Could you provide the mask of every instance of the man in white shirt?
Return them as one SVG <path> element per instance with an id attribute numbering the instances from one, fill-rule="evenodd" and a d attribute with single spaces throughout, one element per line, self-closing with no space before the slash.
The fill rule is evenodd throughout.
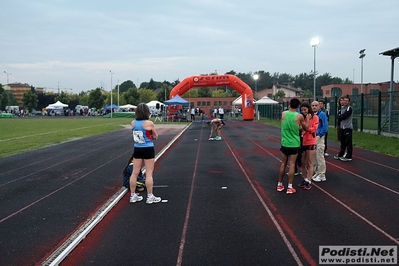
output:
<path id="1" fill-rule="evenodd" d="M 224 110 L 221 106 L 218 111 L 219 113 L 220 119 L 223 119 L 224 117 Z"/>

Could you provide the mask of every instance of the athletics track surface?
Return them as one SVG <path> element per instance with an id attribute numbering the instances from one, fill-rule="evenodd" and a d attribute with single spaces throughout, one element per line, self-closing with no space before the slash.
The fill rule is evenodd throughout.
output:
<path id="1" fill-rule="evenodd" d="M 60 265 L 131 265 L 137 263 L 151 265 L 317 265 L 319 245 L 399 245 L 399 179 L 399 159 L 355 148 L 353 162 L 343 162 L 327 157 L 327 181 L 315 184 L 310 192 L 298 188 L 296 194 L 291 195 L 275 191 L 280 161 L 280 129 L 255 122 L 236 121 L 232 120 L 222 130 L 223 141 L 208 141 L 209 127 L 197 122 L 191 124 L 157 160 L 155 168 L 155 194 L 169 202 L 148 205 L 143 202 L 128 204 L 129 192 L 124 196 L 64 260 Z M 0 159 L 0 265 L 40 265 L 81 226 L 121 189 L 121 173 L 132 152 L 131 130 L 123 129 L 114 132 L 66 143 L 11 157 Z M 159 127 L 160 138 L 155 142 L 157 154 L 179 133 L 179 128 L 163 128 Z M 329 136 L 329 154 L 337 154 L 338 144 Z M 295 186 L 303 180 L 297 176 L 294 182 Z"/>

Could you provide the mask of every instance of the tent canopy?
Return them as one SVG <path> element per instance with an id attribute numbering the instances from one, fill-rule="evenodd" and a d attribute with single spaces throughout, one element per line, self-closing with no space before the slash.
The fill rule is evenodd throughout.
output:
<path id="1" fill-rule="evenodd" d="M 120 108 L 116 105 L 114 104 L 113 103 L 111 107 L 111 105 L 107 105 L 106 104 L 105 109 L 108 109 L 106 110 L 113 108 L 111 109 L 116 109 Z"/>
<path id="2" fill-rule="evenodd" d="M 256 100 L 256 104 L 261 105 L 277 104 L 278 104 L 278 102 L 273 100 L 266 96 L 263 97 L 257 101 Z"/>
<path id="3" fill-rule="evenodd" d="M 165 101 L 164 100 L 164 104 L 169 105 L 189 105 L 189 101 L 188 101 L 184 99 L 178 95 L 175 95 L 172 99 Z"/>
<path id="4" fill-rule="evenodd" d="M 164 104 L 158 101 L 154 100 L 149 102 L 146 104 L 148 107 L 156 107 L 157 102 L 161 107 L 161 105 L 165 105 Z"/>
<path id="5" fill-rule="evenodd" d="M 137 108 L 137 106 L 129 104 L 124 105 L 118 107 L 120 108 L 123 109 L 133 109 Z"/>
<path id="6" fill-rule="evenodd" d="M 61 109 L 65 107 L 68 107 L 68 105 L 63 103 L 59 101 L 57 101 L 57 102 L 46 107 L 46 109 Z"/>
<path id="7" fill-rule="evenodd" d="M 242 96 L 239 96 L 238 98 L 233 101 L 232 105 L 236 106 L 234 105 L 240 105 L 241 107 L 242 103 Z"/>

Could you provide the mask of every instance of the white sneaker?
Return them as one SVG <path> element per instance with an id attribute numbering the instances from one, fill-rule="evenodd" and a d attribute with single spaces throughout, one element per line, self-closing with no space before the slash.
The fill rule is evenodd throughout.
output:
<path id="1" fill-rule="evenodd" d="M 322 181 L 326 181 L 326 177 L 325 176 L 317 175 L 316 177 L 312 178 L 313 181 L 318 182 Z"/>
<path id="2" fill-rule="evenodd" d="M 313 181 L 319 174 L 315 173 L 312 177 Z"/>
<path id="3" fill-rule="evenodd" d="M 143 199 L 143 197 L 141 196 L 139 196 L 136 194 L 132 195 L 130 197 L 130 203 L 134 203 L 140 201 L 144 200 Z"/>
<path id="4" fill-rule="evenodd" d="M 161 197 L 157 197 L 153 195 L 152 196 L 148 196 L 146 202 L 148 204 L 157 203 L 161 201 Z"/>
<path id="5" fill-rule="evenodd" d="M 329 157 L 329 154 L 328 153 L 324 153 L 325 158 L 326 157 Z"/>

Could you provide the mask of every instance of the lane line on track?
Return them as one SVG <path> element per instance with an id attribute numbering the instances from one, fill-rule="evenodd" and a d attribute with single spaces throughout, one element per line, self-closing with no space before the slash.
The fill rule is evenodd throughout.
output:
<path id="1" fill-rule="evenodd" d="M 365 217 L 358 213 L 350 207 L 319 186 L 313 183 L 313 185 L 319 189 L 328 196 L 344 207 L 351 212 L 371 226 L 376 230 L 378 231 L 398 245 L 399 245 L 399 239 L 395 238 L 373 223 Z M 333 165 L 339 168 L 364 180 L 382 188 L 387 190 L 396 194 L 398 194 L 398 192 L 396 191 L 381 185 L 375 182 L 343 168 Z M 276 157 L 264 148 L 254 141 L 250 139 L 247 139 L 250 141 L 260 148 L 265 151 L 272 156 L 276 158 Z M 280 158 L 277 160 L 281 162 Z M 238 131 L 237 128 L 236 131 Z"/>
<path id="2" fill-rule="evenodd" d="M 183 254 L 186 241 L 186 236 L 188 228 L 188 224 L 190 216 L 191 210 L 192 200 L 194 192 L 194 188 L 199 157 L 201 145 L 201 141 L 199 141 L 198 144 L 197 152 L 194 166 L 189 197 L 184 221 L 182 233 L 180 242 L 178 255 L 177 258 L 176 266 L 182 266 Z M 202 138 L 203 131 L 203 127 L 202 126 L 199 139 L 201 140 Z"/>
<path id="3" fill-rule="evenodd" d="M 241 170 L 261 203 L 266 211 L 271 220 L 277 229 L 283 241 L 287 247 L 292 256 L 298 265 L 303 265 L 303 264 L 286 235 L 280 224 L 275 217 L 270 209 L 257 189 L 254 185 L 251 179 L 241 163 L 234 152 L 231 146 L 225 140 L 225 142 L 236 161 Z M 312 259 L 310 255 L 300 242 L 298 238 L 294 235 L 294 237 L 290 236 L 295 240 L 296 244 L 303 254 L 306 260 L 308 260 L 309 264 L 314 265 L 317 263 Z M 289 228 L 288 226 L 284 226 L 285 229 Z M 290 233 L 295 234 L 293 232 Z M 284 219 L 279 219 L 282 220 Z"/>
<path id="4" fill-rule="evenodd" d="M 114 194 L 102 207 L 79 228 L 55 251 L 40 265 L 44 266 L 50 265 L 52 266 L 59 265 L 73 250 L 95 227 L 108 213 L 119 201 L 126 194 L 129 189 L 122 187 L 119 191 Z M 156 162 L 171 146 L 187 129 L 191 124 L 191 122 L 163 148 L 156 156 L 154 161 Z M 143 173 L 145 173 L 145 169 L 143 169 Z"/>

